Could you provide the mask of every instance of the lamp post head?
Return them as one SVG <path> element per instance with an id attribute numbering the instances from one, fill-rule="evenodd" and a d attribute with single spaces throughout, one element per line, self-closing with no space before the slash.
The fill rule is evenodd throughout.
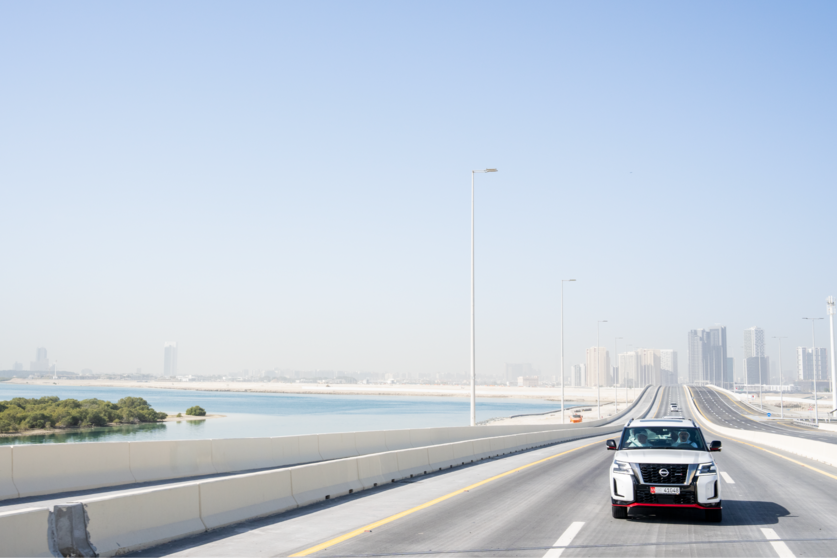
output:
<path id="1" fill-rule="evenodd" d="M 490 172 L 498 172 L 498 169 L 494 168 L 488 168 L 490 169 L 486 169 L 483 171 L 487 173 Z"/>

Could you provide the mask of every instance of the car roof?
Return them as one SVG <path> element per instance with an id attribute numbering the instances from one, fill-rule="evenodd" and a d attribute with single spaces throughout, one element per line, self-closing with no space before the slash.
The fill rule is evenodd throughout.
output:
<path id="1" fill-rule="evenodd" d="M 628 422 L 625 426 L 636 427 L 642 426 L 657 427 L 680 427 L 697 428 L 697 426 L 693 420 L 680 417 L 666 417 L 659 419 L 634 419 Z"/>

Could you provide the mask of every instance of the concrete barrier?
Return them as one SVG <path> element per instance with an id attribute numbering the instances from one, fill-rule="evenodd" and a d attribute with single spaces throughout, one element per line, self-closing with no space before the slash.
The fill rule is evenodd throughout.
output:
<path id="1" fill-rule="evenodd" d="M 170 441 L 129 442 L 131 473 L 137 482 L 147 482 L 168 479 L 211 474 L 216 473 L 213 463 L 212 448 L 212 440 L 178 440 Z"/>
<path id="2" fill-rule="evenodd" d="M 298 507 L 292 493 L 291 470 L 285 469 L 276 471 L 267 471 L 233 476 L 228 478 L 214 479 L 199 482 L 200 492 L 200 516 L 209 530 L 249 519 L 283 512 Z"/>
<path id="3" fill-rule="evenodd" d="M 357 458 L 348 458 L 290 468 L 293 496 L 297 503 L 302 506 L 354 492 L 363 488 L 358 476 Z"/>
<path id="4" fill-rule="evenodd" d="M 410 442 L 412 448 L 425 447 L 441 443 L 445 443 L 441 440 L 442 436 L 439 431 L 444 430 L 441 428 L 424 428 L 420 429 L 410 429 Z"/>
<path id="5" fill-rule="evenodd" d="M 239 438 L 235 439 L 211 439 L 211 451 L 212 463 L 217 473 L 223 473 L 277 467 L 280 461 L 277 454 L 277 446 L 273 438 Z"/>
<path id="6" fill-rule="evenodd" d="M 29 508 L 6 512 L 0 512 L 0 556 L 7 557 L 53 556 L 49 546 L 49 510 L 45 508 Z"/>
<path id="7" fill-rule="evenodd" d="M 466 464 L 474 460 L 475 455 L 474 442 L 469 440 L 470 441 L 459 442 L 453 443 L 454 457 L 456 464 Z"/>
<path id="8" fill-rule="evenodd" d="M 336 433 L 322 434 L 318 435 L 318 440 L 319 454 L 326 460 L 339 459 L 349 457 L 356 457 L 358 454 L 356 443 L 355 432 L 349 432 L 347 433 Z"/>
<path id="9" fill-rule="evenodd" d="M 804 438 L 729 428 L 717 424 L 711 421 L 699 411 L 688 388 L 684 386 L 689 404 L 694 416 L 709 433 L 714 433 L 746 442 L 776 448 L 817 461 L 837 467 L 837 445 Z"/>
<path id="10" fill-rule="evenodd" d="M 428 459 L 431 470 L 436 471 L 449 468 L 455 465 L 460 465 L 462 461 L 456 461 L 454 447 L 455 443 L 451 444 L 444 444 L 428 447 Z"/>
<path id="11" fill-rule="evenodd" d="M 205 526 L 200 518 L 200 501 L 199 486 L 196 481 L 162 488 L 143 490 L 121 495 L 82 500 L 88 519 L 87 528 L 91 544 L 100 556 L 112 556 L 164 543 L 168 541 L 205 531 Z"/>
<path id="12" fill-rule="evenodd" d="M 358 455 L 369 455 L 389 451 L 386 445 L 386 436 L 384 431 L 369 431 L 365 432 L 355 432 L 355 438 L 356 446 Z"/>
<path id="13" fill-rule="evenodd" d="M 384 454 L 375 454 L 359 457 L 356 461 L 358 469 L 358 478 L 364 489 L 369 489 L 391 482 L 392 478 L 386 478 L 383 476 L 382 455 L 390 456 L 390 458 L 395 458 L 397 468 L 397 458 L 389 453 Z"/>
<path id="14" fill-rule="evenodd" d="M 390 430 L 384 431 L 386 444 L 388 450 L 393 451 L 405 449 L 409 449 L 413 447 L 411 440 L 409 429 L 403 429 L 401 430 Z"/>
<path id="15" fill-rule="evenodd" d="M 510 441 L 507 436 L 499 436 L 490 438 L 490 444 L 491 452 L 492 456 L 502 455 L 508 452 L 508 449 Z"/>
<path id="16" fill-rule="evenodd" d="M 12 453 L 13 463 L 13 478 L 20 497 L 25 497 L 110 486 L 136 482 L 130 471 L 129 456 L 129 444 L 124 442 L 99 442 L 94 443 L 43 444 L 23 445 L 15 446 Z"/>
<path id="17" fill-rule="evenodd" d="M 425 474 L 430 471 L 428 452 L 427 448 L 417 448 L 413 449 L 400 450 L 396 452 L 398 464 L 398 479 L 407 478 Z"/>
<path id="18" fill-rule="evenodd" d="M 322 460 L 323 458 L 319 452 L 319 435 L 313 434 L 311 435 L 302 435 L 297 437 L 298 441 L 298 461 L 295 463 L 311 463 Z"/>
<path id="19" fill-rule="evenodd" d="M 398 459 L 397 452 L 388 452 L 386 453 L 379 454 L 381 467 L 381 475 L 386 483 L 395 482 L 401 478 Z"/>
<path id="20" fill-rule="evenodd" d="M 13 459 L 12 454 L 13 450 L 13 446 L 0 446 L 0 500 L 18 498 L 19 494 L 13 480 Z"/>
<path id="21" fill-rule="evenodd" d="M 491 445 L 490 438 L 483 438 L 477 439 L 471 441 L 474 449 L 474 457 L 475 461 L 479 459 L 483 459 L 491 457 Z"/>

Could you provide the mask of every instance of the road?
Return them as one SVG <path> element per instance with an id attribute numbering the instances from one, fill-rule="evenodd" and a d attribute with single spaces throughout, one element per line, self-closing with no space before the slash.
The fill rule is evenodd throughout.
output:
<path id="1" fill-rule="evenodd" d="M 232 526 L 137 553 L 144 556 L 369 556 L 380 555 L 513 556 L 555 558 L 559 556 L 832 556 L 837 542 L 837 468 L 718 436 L 705 427 L 707 439 L 721 439 L 725 449 L 715 457 L 723 474 L 724 520 L 719 524 L 704 523 L 700 510 L 668 510 L 621 520 L 611 518 L 607 474 L 613 455 L 605 450 L 603 437 L 552 446 L 361 493 L 271 517 Z M 669 404 L 676 401 L 687 418 L 692 418 L 682 387 L 666 387 L 650 416 L 660 417 L 671 414 Z"/>
<path id="2" fill-rule="evenodd" d="M 710 420 L 722 426 L 741 429 L 784 435 L 830 443 L 837 444 L 837 433 L 816 430 L 809 427 L 797 426 L 790 421 L 785 422 L 771 421 L 759 416 L 756 411 L 737 401 L 725 394 L 706 387 L 691 387 L 697 401 Z"/>

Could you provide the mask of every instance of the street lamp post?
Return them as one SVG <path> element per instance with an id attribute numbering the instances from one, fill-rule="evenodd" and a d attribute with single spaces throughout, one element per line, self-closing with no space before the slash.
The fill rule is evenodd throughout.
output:
<path id="1" fill-rule="evenodd" d="M 781 340 L 788 337 L 782 337 L 774 336 L 773 338 L 778 340 L 779 348 L 779 368 L 780 390 L 780 404 L 781 414 L 780 418 L 784 419 L 783 396 L 783 380 L 782 363 Z"/>
<path id="2" fill-rule="evenodd" d="M 831 367 L 831 382 L 832 404 L 832 412 L 837 409 L 837 371 L 835 365 L 835 354 L 834 327 L 835 301 L 833 296 L 829 296 L 827 300 L 827 312 L 829 316 L 830 324 L 830 347 L 831 351 L 830 355 Z"/>
<path id="3" fill-rule="evenodd" d="M 618 384 L 614 381 L 614 396 L 615 412 L 619 413 L 618 412 Z M 614 347 L 615 347 L 614 359 L 615 359 L 617 366 L 618 364 L 618 340 L 624 338 L 620 337 L 615 337 Z M 623 376 L 621 368 L 619 371 L 620 381 Z"/>
<path id="4" fill-rule="evenodd" d="M 476 426 L 475 413 L 475 306 L 474 283 L 474 224 L 475 220 L 474 207 L 474 195 L 475 191 L 474 184 L 474 174 L 478 172 L 484 173 L 491 172 L 497 172 L 497 169 L 486 169 L 484 170 L 472 170 L 471 189 L 471 371 L 471 411 L 470 422 L 471 426 Z"/>
<path id="5" fill-rule="evenodd" d="M 818 404 L 817 381 L 816 353 L 815 332 L 814 325 L 816 320 L 821 320 L 825 318 L 802 318 L 805 320 L 810 320 L 812 327 L 812 370 L 814 391 L 815 413 L 815 422 L 818 426 Z"/>
<path id="6" fill-rule="evenodd" d="M 566 415 L 565 411 L 564 392 L 565 377 L 564 368 L 564 305 L 563 290 L 565 282 L 575 282 L 575 279 L 563 280 L 562 278 L 561 283 L 561 376 L 562 380 L 561 385 L 561 401 L 562 423 L 565 423 Z"/>
<path id="7" fill-rule="evenodd" d="M 600 362 L 601 356 L 599 340 L 599 324 L 608 322 L 606 320 L 597 321 L 597 334 L 596 357 L 596 373 L 597 395 L 597 404 L 598 418 L 601 419 L 601 410 L 600 387 L 601 382 L 600 371 Z"/>

